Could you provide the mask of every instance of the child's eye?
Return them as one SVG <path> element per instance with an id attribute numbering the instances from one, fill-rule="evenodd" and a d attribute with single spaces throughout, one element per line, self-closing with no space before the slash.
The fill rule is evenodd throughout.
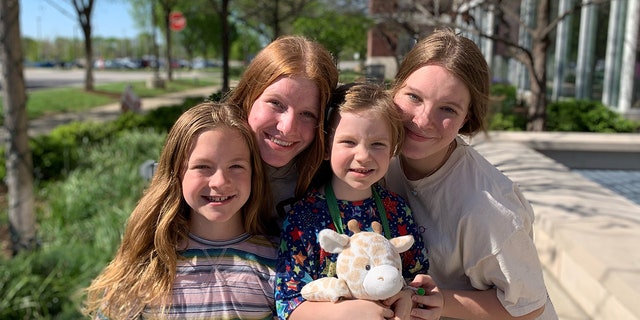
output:
<path id="1" fill-rule="evenodd" d="M 282 112 L 283 111 L 286 109 L 285 107 L 280 101 L 276 100 L 269 100 L 268 103 L 272 105 L 273 108 L 277 109 L 277 110 Z"/>
<path id="2" fill-rule="evenodd" d="M 304 112 L 302 112 L 302 116 L 309 119 L 316 120 L 317 118 L 316 114 L 312 112 L 306 111 Z"/>
<path id="3" fill-rule="evenodd" d="M 409 99 L 410 100 L 415 102 L 419 102 L 420 100 L 420 98 L 415 94 L 411 93 L 407 93 L 407 95 Z"/>
<path id="4" fill-rule="evenodd" d="M 441 107 L 442 110 L 449 113 L 457 113 L 456 109 L 452 107 L 448 106 L 445 106 Z"/>
<path id="5" fill-rule="evenodd" d="M 350 146 L 352 146 L 356 144 L 355 141 L 349 140 L 341 140 L 337 143 L 344 144 Z"/>

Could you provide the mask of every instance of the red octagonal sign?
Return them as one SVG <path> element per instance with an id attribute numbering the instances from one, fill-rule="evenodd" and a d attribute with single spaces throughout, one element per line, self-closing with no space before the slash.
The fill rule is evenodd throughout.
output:
<path id="1" fill-rule="evenodd" d="M 170 13 L 169 18 L 169 25 L 171 30 L 174 31 L 179 31 L 183 30 L 186 26 L 186 19 L 182 13 L 183 12 L 177 11 L 175 11 Z"/>

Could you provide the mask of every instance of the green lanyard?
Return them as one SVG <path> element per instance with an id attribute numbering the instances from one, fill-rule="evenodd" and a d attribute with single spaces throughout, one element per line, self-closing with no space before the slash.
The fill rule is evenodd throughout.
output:
<path id="1" fill-rule="evenodd" d="M 334 193 L 331 183 L 330 182 L 325 185 L 325 194 L 327 199 L 329 211 L 330 213 L 337 232 L 344 235 L 344 229 L 338 206 L 337 200 Z M 377 210 L 382 224 L 385 236 L 387 239 L 391 239 L 389 224 L 383 204 L 378 193 L 373 186 L 371 188 L 374 199 L 376 203 Z"/>

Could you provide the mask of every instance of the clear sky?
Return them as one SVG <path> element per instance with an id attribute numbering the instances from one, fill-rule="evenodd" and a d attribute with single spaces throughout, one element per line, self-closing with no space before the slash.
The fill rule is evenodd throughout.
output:
<path id="1" fill-rule="evenodd" d="M 21 32 L 23 37 L 53 40 L 57 37 L 77 38 L 81 39 L 83 35 L 74 9 L 70 0 L 20 0 L 20 12 Z M 130 16 L 130 4 L 125 0 L 95 0 L 92 17 L 92 35 L 101 37 L 134 38 L 140 33 Z"/>

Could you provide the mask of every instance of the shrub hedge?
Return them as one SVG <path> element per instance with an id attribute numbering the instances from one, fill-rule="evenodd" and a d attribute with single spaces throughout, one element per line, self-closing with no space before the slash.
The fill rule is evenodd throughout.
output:
<path id="1" fill-rule="evenodd" d="M 546 110 L 546 131 L 555 132 L 559 131 L 580 132 L 615 132 L 622 133 L 637 132 L 640 128 L 640 122 L 626 119 L 603 104 L 597 101 L 569 99 L 548 104 Z M 521 131 L 526 130 L 527 114 L 526 108 L 517 99 L 516 88 L 510 85 L 494 84 L 491 88 L 491 96 L 488 120 L 488 130 Z"/>
<path id="2" fill-rule="evenodd" d="M 80 307 L 83 299 L 82 291 L 112 258 L 120 241 L 126 220 L 140 197 L 147 183 L 138 173 L 140 164 L 147 159 L 157 159 L 166 135 L 153 129 L 124 130 L 104 143 L 81 146 L 77 149 L 83 156 L 77 167 L 63 179 L 47 182 L 40 186 L 37 198 L 40 204 L 37 208 L 38 232 L 40 247 L 32 252 L 22 253 L 12 258 L 0 257 L 0 319 L 81 319 Z"/>
<path id="3" fill-rule="evenodd" d="M 80 319 L 81 289 L 87 286 L 110 259 L 119 243 L 124 222 L 140 197 L 146 181 L 139 176 L 138 168 L 146 159 L 157 159 L 166 134 L 177 118 L 187 109 L 201 102 L 202 98 L 186 99 L 183 104 L 163 107 L 142 114 L 126 113 L 114 121 L 102 123 L 90 122 L 78 122 L 60 126 L 47 135 L 38 136 L 30 140 L 34 162 L 35 177 L 40 183 L 37 198 L 38 229 L 40 248 L 30 253 L 23 253 L 11 259 L 0 258 L 0 319 Z M 4 171 L 4 155 L 0 160 Z"/>
<path id="4" fill-rule="evenodd" d="M 182 112 L 198 103 L 202 102 L 203 98 L 191 98 L 186 100 L 180 105 L 167 106 L 152 110 L 144 114 L 138 114 L 130 112 L 125 113 L 113 121 L 104 123 L 88 122 L 75 122 L 57 127 L 48 134 L 34 137 L 30 140 L 30 147 L 32 152 L 34 179 L 46 181 L 58 179 L 65 176 L 76 167 L 81 156 L 78 152 L 81 148 L 103 142 L 117 135 L 120 131 L 135 129 L 150 128 L 167 132 Z M 4 179 L 6 173 L 4 151 L 4 146 L 0 150 L 0 179 Z"/>

